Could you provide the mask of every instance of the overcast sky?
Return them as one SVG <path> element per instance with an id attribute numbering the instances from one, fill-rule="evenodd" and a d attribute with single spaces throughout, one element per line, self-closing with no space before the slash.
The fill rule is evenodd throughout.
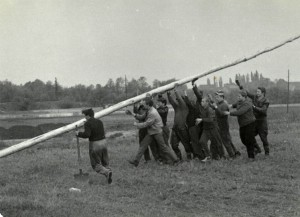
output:
<path id="1" fill-rule="evenodd" d="M 105 84 L 109 78 L 114 78 L 127 75 L 128 79 L 144 76 L 151 85 L 154 79 L 165 80 L 173 78 L 179 79 L 196 74 L 201 74 L 215 67 L 227 64 L 243 57 L 248 56 L 300 34 L 300 1 L 296 0 L 242 0 L 222 0 L 218 1 L 208 0 L 122 0 L 0 0 L 0 80 L 9 80 L 16 84 L 21 84 L 38 79 L 45 81 L 53 81 L 56 76 L 59 83 L 64 86 L 72 86 L 76 84 Z M 247 73 L 257 70 L 273 80 L 281 78 L 287 79 L 287 71 L 290 70 L 292 81 L 300 81 L 300 39 L 281 48 L 250 61 L 228 69 L 215 74 L 218 78 L 221 74 L 224 82 L 228 82 L 229 77 L 234 78 L 235 73 Z M 206 82 L 206 78 L 202 78 L 200 82 Z"/>

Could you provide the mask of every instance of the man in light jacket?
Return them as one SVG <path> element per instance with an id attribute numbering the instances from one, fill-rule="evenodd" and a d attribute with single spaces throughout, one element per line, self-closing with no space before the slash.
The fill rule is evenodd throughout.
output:
<path id="1" fill-rule="evenodd" d="M 134 122 L 134 125 L 139 129 L 143 128 L 147 128 L 147 134 L 144 138 L 141 143 L 137 154 L 133 160 L 129 160 L 129 163 L 132 164 L 137 167 L 142 156 L 147 148 L 152 142 L 156 142 L 159 148 L 160 153 L 165 157 L 167 158 L 169 162 L 174 164 L 174 163 L 178 162 L 178 159 L 174 152 L 172 152 L 171 148 L 165 144 L 164 137 L 163 139 L 162 129 L 163 125 L 162 120 L 159 114 L 155 108 L 153 107 L 153 103 L 152 99 L 146 97 L 145 102 L 145 106 L 148 111 L 147 112 L 146 118 L 144 122 Z"/>

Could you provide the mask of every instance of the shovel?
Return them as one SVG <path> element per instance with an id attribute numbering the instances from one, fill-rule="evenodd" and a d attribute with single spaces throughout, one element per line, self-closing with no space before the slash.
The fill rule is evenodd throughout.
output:
<path id="1" fill-rule="evenodd" d="M 83 173 L 82 168 L 82 161 L 80 153 L 80 150 L 79 139 L 80 138 L 76 137 L 77 141 L 77 146 L 78 158 L 79 172 L 78 174 L 74 174 L 75 181 L 76 180 L 80 180 L 84 181 L 88 180 L 88 178 L 89 174 L 87 173 Z M 77 130 L 77 125 L 76 127 L 76 132 Z"/>

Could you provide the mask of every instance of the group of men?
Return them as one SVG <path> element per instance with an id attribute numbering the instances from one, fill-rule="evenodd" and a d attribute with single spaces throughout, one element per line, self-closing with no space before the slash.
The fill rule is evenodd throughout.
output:
<path id="1" fill-rule="evenodd" d="M 229 127 L 228 116 L 237 116 L 241 141 L 246 147 L 249 160 L 254 160 L 256 154 L 260 153 L 261 150 L 256 141 L 255 136 L 259 135 L 263 143 L 265 155 L 269 155 L 269 145 L 267 137 L 268 133 L 267 114 L 269 103 L 265 97 L 266 91 L 264 87 L 257 87 L 257 94 L 252 94 L 245 90 L 238 80 L 236 82 L 240 89 L 237 102 L 232 105 L 232 110 L 225 99 L 224 92 L 221 90 L 216 91 L 214 99 L 211 95 L 204 96 L 195 83 L 196 79 L 192 80 L 193 91 L 197 100 L 190 100 L 185 91 L 183 95 L 178 92 L 178 85 L 175 85 L 174 94 L 167 90 L 167 97 L 174 110 L 174 121 L 171 133 L 167 124 L 168 108 L 166 99 L 159 94 L 155 104 L 154 99 L 151 95 L 137 105 L 134 105 L 133 113 L 127 109 L 126 114 L 134 116 L 135 120 L 134 124 L 139 130 L 139 148 L 137 153 L 134 158 L 128 162 L 137 167 L 143 155 L 146 162 L 151 160 L 149 148 L 150 149 L 154 159 L 161 164 L 165 163 L 170 164 L 177 164 L 183 160 L 182 154 L 178 144 L 182 143 L 185 151 L 187 160 L 198 159 L 203 162 L 213 159 L 218 160 L 226 157 L 224 147 L 228 153 L 228 157 L 232 159 L 241 155 L 234 145 L 231 138 Z M 91 109 L 82 111 L 88 121 L 84 125 L 84 132 L 76 132 L 76 136 L 84 138 L 89 138 L 90 144 L 89 148 L 90 152 L 91 165 L 95 171 L 106 176 L 109 184 L 112 182 L 112 174 L 111 170 L 108 166 L 108 156 L 104 133 L 103 125 L 101 121 L 94 118 L 94 113 Z M 208 143 L 210 140 L 210 148 Z"/>
<path id="2" fill-rule="evenodd" d="M 230 134 L 228 116 L 237 116 L 238 121 L 241 141 L 246 146 L 248 158 L 253 159 L 261 150 L 256 141 L 255 136 L 259 135 L 263 143 L 265 155 L 269 155 L 269 144 L 267 138 L 268 133 L 267 116 L 267 110 L 269 106 L 269 102 L 265 97 L 266 90 L 262 87 L 258 87 L 256 95 L 250 93 L 241 86 L 238 80 L 236 82 L 240 89 L 237 102 L 231 106 L 236 109 L 231 111 L 222 90 L 217 91 L 214 98 L 210 95 L 204 96 L 195 83 L 196 79 L 192 80 L 193 91 L 196 97 L 195 102 L 188 97 L 186 93 L 183 95 L 179 93 L 177 86 L 175 86 L 173 97 L 170 91 L 167 92 L 167 97 L 174 110 L 174 123 L 172 129 L 171 136 L 166 124 L 168 112 L 167 101 L 160 95 L 158 94 L 157 105 L 154 109 L 154 99 L 149 95 L 141 104 L 134 106 L 134 114 L 128 111 L 127 114 L 133 115 L 136 119 L 135 125 L 139 130 L 139 138 L 140 146 L 137 154 L 134 159 L 128 162 L 137 167 L 143 154 L 146 162 L 150 160 L 149 147 L 155 160 L 161 163 L 176 163 L 182 161 L 182 154 L 179 145 L 181 141 L 184 148 L 188 160 L 195 158 L 205 162 L 211 159 L 217 160 L 222 158 L 226 158 L 224 148 L 226 149 L 229 158 L 234 158 L 240 155 L 240 153 L 233 144 Z M 208 146 L 208 141 L 210 141 L 210 149 Z M 169 137 L 171 146 L 169 146 Z M 172 149 L 176 155 L 175 158 Z"/>

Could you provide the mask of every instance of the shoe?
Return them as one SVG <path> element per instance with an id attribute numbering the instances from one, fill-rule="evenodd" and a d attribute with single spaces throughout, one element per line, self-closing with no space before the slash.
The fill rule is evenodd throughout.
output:
<path id="1" fill-rule="evenodd" d="M 268 156 L 271 154 L 269 152 L 265 152 L 265 155 Z"/>
<path id="2" fill-rule="evenodd" d="M 128 160 L 128 162 L 136 167 L 137 167 L 139 163 L 135 160 Z"/>
<path id="3" fill-rule="evenodd" d="M 260 152 L 261 154 L 261 149 L 255 149 L 254 152 L 255 155 L 259 154 Z"/>
<path id="4" fill-rule="evenodd" d="M 164 165 L 164 162 L 160 161 L 158 161 L 158 165 Z"/>
<path id="5" fill-rule="evenodd" d="M 236 151 L 235 154 L 235 156 L 241 156 L 241 153 L 238 151 Z"/>
<path id="6" fill-rule="evenodd" d="M 209 157 L 206 157 L 202 160 L 200 161 L 204 163 L 211 160 L 212 159 L 208 156 Z"/>
<path id="7" fill-rule="evenodd" d="M 183 162 L 184 161 L 177 159 L 179 160 L 174 161 L 173 166 L 176 166 Z"/>
<path id="8" fill-rule="evenodd" d="M 112 171 L 109 171 L 107 178 L 108 184 L 111 184 L 112 182 Z"/>
<path id="9" fill-rule="evenodd" d="M 193 154 L 189 153 L 187 155 L 187 160 L 192 160 L 192 155 Z"/>
<path id="10" fill-rule="evenodd" d="M 255 158 L 248 158 L 249 162 L 254 162 L 255 160 Z"/>

